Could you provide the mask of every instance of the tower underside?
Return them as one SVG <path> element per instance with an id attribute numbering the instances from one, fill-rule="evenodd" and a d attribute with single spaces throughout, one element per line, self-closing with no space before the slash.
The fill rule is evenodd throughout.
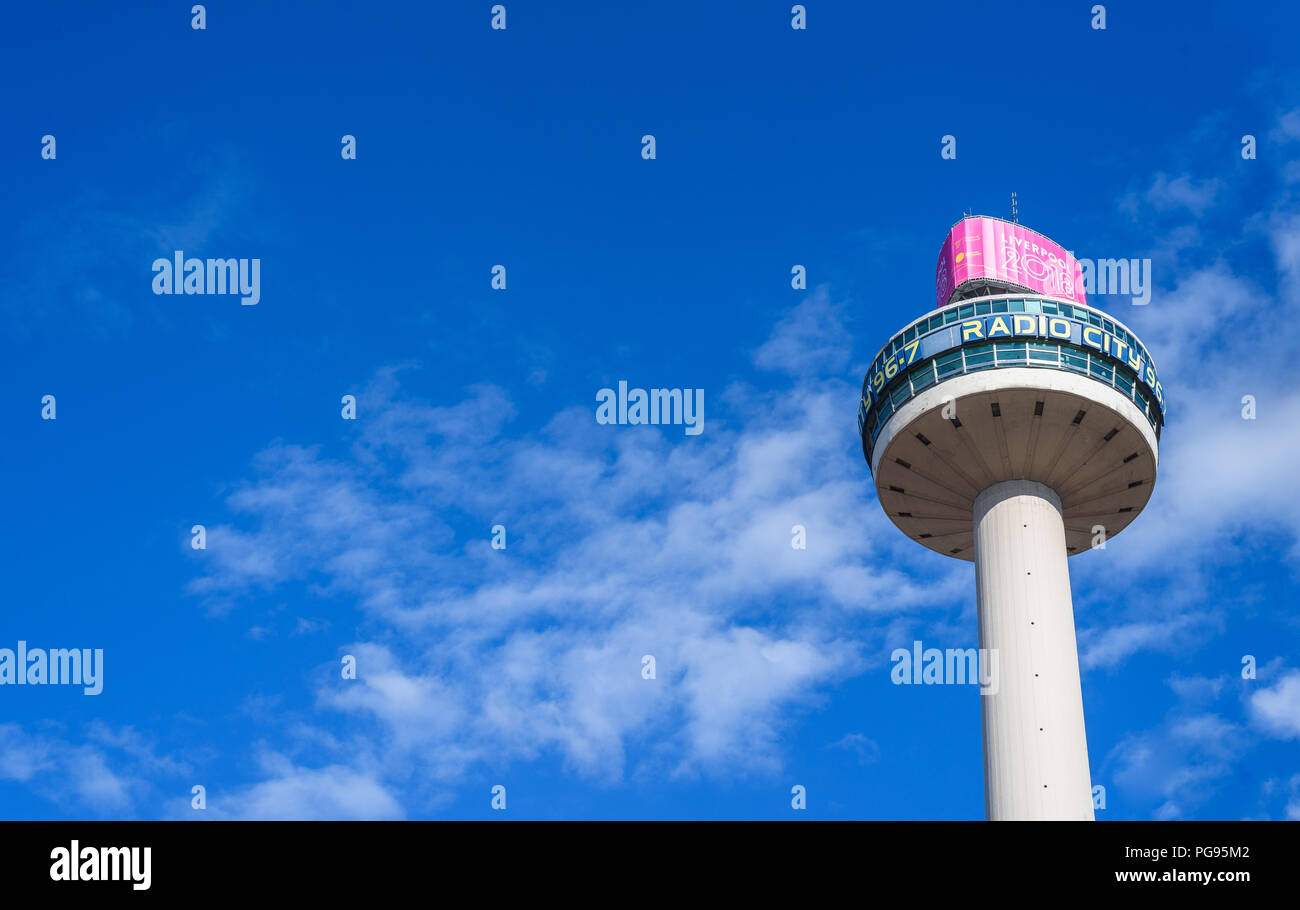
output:
<path id="1" fill-rule="evenodd" d="M 1059 496 L 1063 512 L 1065 553 L 1076 554 L 1122 531 L 1144 507 L 1154 487 L 1159 446 L 1149 422 L 1128 398 L 1092 380 L 1064 372 L 1029 368 L 1008 368 L 959 376 L 929 388 L 906 403 L 892 416 L 875 443 L 872 468 L 879 500 L 890 518 L 909 537 L 942 554 L 966 560 L 974 560 L 972 517 L 976 497 L 991 485 L 1008 480 L 1031 480 L 1045 485 Z"/>

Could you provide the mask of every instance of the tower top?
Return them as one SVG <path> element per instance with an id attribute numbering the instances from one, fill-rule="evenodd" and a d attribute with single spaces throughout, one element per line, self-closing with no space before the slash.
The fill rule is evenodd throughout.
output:
<path id="1" fill-rule="evenodd" d="M 1087 304 L 1080 266 L 1074 257 L 1051 239 L 1016 222 L 989 216 L 965 216 L 950 229 L 941 249 L 935 275 L 936 307 L 943 307 L 955 299 L 992 294 L 1025 292 L 1043 294 L 1081 304 Z"/>

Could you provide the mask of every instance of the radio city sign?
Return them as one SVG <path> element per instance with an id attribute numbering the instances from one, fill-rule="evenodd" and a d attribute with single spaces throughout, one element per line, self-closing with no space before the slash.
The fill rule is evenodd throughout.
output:
<path id="1" fill-rule="evenodd" d="M 889 358 L 866 379 L 863 397 L 868 409 L 878 402 L 892 379 L 913 363 L 963 346 L 998 340 L 1040 338 L 1095 350 L 1129 367 L 1158 403 L 1163 417 L 1165 410 L 1163 389 L 1154 366 L 1143 352 L 1114 334 L 1087 322 L 1067 317 L 1042 314 L 994 314 L 959 321 L 939 328 L 910 342 Z"/>

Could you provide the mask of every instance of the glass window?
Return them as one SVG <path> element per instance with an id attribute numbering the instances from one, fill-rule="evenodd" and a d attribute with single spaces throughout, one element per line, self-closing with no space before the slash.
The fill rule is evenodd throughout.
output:
<path id="1" fill-rule="evenodd" d="M 1037 300 L 1026 300 L 1024 302 L 1025 312 L 1030 313 L 1041 313 L 1041 302 Z"/>
<path id="2" fill-rule="evenodd" d="M 959 317 L 957 307 L 943 312 L 943 322 L 946 324 L 957 321 Z"/>
<path id="3" fill-rule="evenodd" d="M 1056 304 L 1057 311 L 1061 316 L 1065 316 L 1073 319 L 1075 316 L 1074 308 L 1069 304 L 1060 303 L 1062 304 Z"/>
<path id="4" fill-rule="evenodd" d="M 965 360 L 967 372 L 987 368 L 994 366 L 993 345 L 985 344 L 966 349 Z"/>
<path id="5" fill-rule="evenodd" d="M 1013 300 L 1008 301 L 1009 311 L 1013 313 L 1021 313 L 1025 312 L 1025 301 L 1021 300 Z"/>
<path id="6" fill-rule="evenodd" d="M 1099 314 L 1090 311 L 1087 315 L 1087 321 L 1096 327 L 1100 328 L 1102 324 L 1102 320 Z"/>
<path id="7" fill-rule="evenodd" d="M 974 314 L 977 316 L 982 315 L 986 315 L 990 313 L 990 303 L 986 301 L 984 302 L 977 302 L 975 305 L 975 309 Z"/>
<path id="8" fill-rule="evenodd" d="M 1115 326 L 1110 320 L 1103 318 L 1102 321 L 1102 326 L 1104 330 L 1114 335 L 1115 330 Z"/>
<path id="9" fill-rule="evenodd" d="M 890 397 L 895 409 L 912 396 L 912 392 L 908 382 L 902 381 L 892 392 Z"/>
<path id="10" fill-rule="evenodd" d="M 1008 313 L 1008 302 L 1003 300 L 1004 301 L 992 301 L 992 313 L 996 314 L 999 313 Z"/>
<path id="11" fill-rule="evenodd" d="M 1043 313 L 1054 315 L 1058 315 L 1058 307 L 1056 303 L 1048 301 L 1042 301 L 1041 304 Z"/>
<path id="12" fill-rule="evenodd" d="M 1133 375 L 1127 370 L 1121 367 L 1116 369 L 1114 382 L 1117 389 L 1123 392 L 1125 396 L 1131 398 L 1133 389 L 1134 382 Z"/>
<path id="13" fill-rule="evenodd" d="M 1096 378 L 1103 380 L 1109 384 L 1112 380 L 1113 374 L 1112 368 L 1098 357 L 1090 357 L 1090 375 Z"/>
<path id="14" fill-rule="evenodd" d="M 998 364 L 1026 363 L 1025 343 L 1001 343 L 995 344 L 996 360 Z"/>
<path id="15" fill-rule="evenodd" d="M 954 374 L 962 372 L 962 360 L 961 351 L 959 350 L 940 356 L 935 362 L 938 374 L 941 379 Z"/>
<path id="16" fill-rule="evenodd" d="M 934 361 L 927 361 L 923 365 L 913 368 L 910 376 L 914 393 L 929 386 L 935 382 L 934 367 Z"/>
<path id="17" fill-rule="evenodd" d="M 1087 362 L 1086 355 L 1074 352 L 1073 350 L 1062 348 L 1061 353 L 1061 359 L 1062 365 L 1069 369 L 1082 373 L 1087 373 Z"/>
<path id="18" fill-rule="evenodd" d="M 928 320 L 927 328 L 927 332 L 932 331 L 938 328 L 942 325 L 943 319 L 942 315 L 937 314 Z"/>
<path id="19" fill-rule="evenodd" d="M 1059 364 L 1060 350 L 1058 345 L 1046 343 L 1029 342 L 1028 349 L 1029 362 Z"/>
<path id="20" fill-rule="evenodd" d="M 974 314 L 974 308 L 972 304 L 961 305 L 958 311 L 959 313 L 959 318 L 964 319 L 968 318 Z"/>

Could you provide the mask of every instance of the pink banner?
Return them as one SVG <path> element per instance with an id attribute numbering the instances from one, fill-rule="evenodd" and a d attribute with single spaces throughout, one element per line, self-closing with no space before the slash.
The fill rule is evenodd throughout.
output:
<path id="1" fill-rule="evenodd" d="M 985 278 L 1009 282 L 1032 292 L 1087 304 L 1079 263 L 1056 243 L 1020 225 L 994 218 L 976 216 L 963 219 L 953 227 L 942 246 L 936 271 L 936 306 L 941 307 L 947 304 L 955 290 L 968 281 Z"/>

